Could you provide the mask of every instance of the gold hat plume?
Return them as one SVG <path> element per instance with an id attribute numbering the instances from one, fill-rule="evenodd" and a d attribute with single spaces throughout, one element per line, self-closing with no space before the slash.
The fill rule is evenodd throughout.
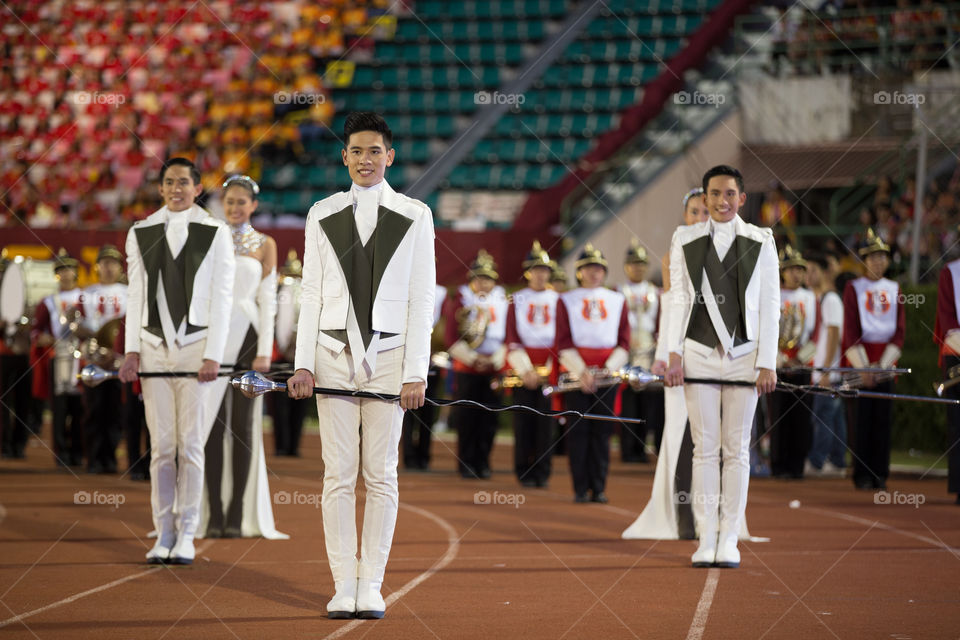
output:
<path id="1" fill-rule="evenodd" d="M 557 281 L 561 281 L 565 283 L 568 281 L 568 277 L 565 271 L 558 262 L 552 260 L 550 264 L 552 271 L 551 278 L 551 282 Z"/>
<path id="2" fill-rule="evenodd" d="M 575 268 L 578 270 L 584 266 L 592 264 L 596 264 L 608 269 L 608 264 L 601 251 L 593 246 L 592 243 L 588 242 L 581 253 L 579 258 L 575 263 Z"/>
<path id="3" fill-rule="evenodd" d="M 60 248 L 55 260 L 54 270 L 55 272 L 61 269 L 66 268 L 77 269 L 79 265 L 79 261 L 76 259 L 70 256 L 65 248 Z"/>
<path id="4" fill-rule="evenodd" d="M 646 249 L 639 242 L 638 238 L 634 237 L 631 241 L 630 247 L 627 250 L 625 259 L 625 263 L 629 264 L 634 263 L 643 263 L 645 264 L 649 262 Z"/>
<path id="5" fill-rule="evenodd" d="M 485 250 L 481 248 L 476 258 L 471 265 L 467 277 L 472 278 L 484 276 L 496 280 L 500 279 L 497 270 L 497 266 L 492 256 Z"/>
<path id="6" fill-rule="evenodd" d="M 807 263 L 800 251 L 794 249 L 791 245 L 787 244 L 780 252 L 779 256 L 780 268 L 781 270 L 793 267 L 798 267 L 807 268 Z"/>
<path id="7" fill-rule="evenodd" d="M 526 270 L 537 266 L 550 267 L 551 261 L 549 255 L 541 246 L 538 240 L 535 240 L 530 251 L 527 255 L 526 259 L 522 262 L 522 267 Z"/>
<path id="8" fill-rule="evenodd" d="M 866 240 L 859 250 L 858 252 L 861 257 L 864 257 L 872 253 L 879 252 L 883 252 L 890 253 L 890 246 L 885 243 L 879 236 L 877 236 L 873 229 L 868 227 Z"/>

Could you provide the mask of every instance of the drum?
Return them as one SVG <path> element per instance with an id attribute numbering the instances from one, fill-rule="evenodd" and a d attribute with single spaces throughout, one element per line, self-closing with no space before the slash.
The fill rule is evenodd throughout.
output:
<path id="1" fill-rule="evenodd" d="M 0 318 L 4 323 L 4 340 L 16 354 L 25 354 L 29 349 L 29 337 L 30 325 L 35 308 L 46 297 L 56 292 L 59 286 L 54 272 L 54 262 L 18 257 L 6 265 L 0 285 Z"/>

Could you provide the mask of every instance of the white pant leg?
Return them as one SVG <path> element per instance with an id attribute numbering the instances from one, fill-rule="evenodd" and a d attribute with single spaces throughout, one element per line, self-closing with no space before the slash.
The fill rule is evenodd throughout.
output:
<path id="1" fill-rule="evenodd" d="M 693 446 L 693 455 L 691 479 L 691 491 L 692 509 L 699 537 L 717 535 L 719 528 L 719 503 L 721 499 L 720 472 L 721 424 L 721 407 L 722 387 L 718 385 L 698 384 L 684 384 L 686 406 L 689 416 Z M 721 373 L 720 354 L 715 350 L 705 357 L 686 348 L 684 355 L 684 377 L 718 377 Z"/>
<path id="2" fill-rule="evenodd" d="M 175 378 L 140 378 L 143 396 L 145 416 L 150 437 L 150 452 L 151 502 L 153 522 L 161 543 L 169 549 L 175 542 L 175 517 L 173 512 L 176 495 L 176 481 L 177 477 L 176 462 L 177 435 L 176 426 Z M 145 371 L 174 370 L 164 346 L 154 348 L 144 342 L 141 352 L 141 368 Z"/>
<path id="3" fill-rule="evenodd" d="M 355 490 L 360 460 L 360 399 L 322 395 L 317 397 L 318 412 L 324 468 L 322 511 L 326 552 L 332 575 L 335 583 L 347 582 L 357 577 L 357 535 L 355 506 L 356 498 Z M 352 364 L 346 351 L 336 354 L 321 345 L 317 350 L 317 370 L 315 377 L 318 385 L 331 388 L 351 388 Z"/>
<path id="4" fill-rule="evenodd" d="M 398 475 L 399 446 L 404 412 L 398 403 L 373 400 L 364 400 L 361 406 L 363 474 L 366 492 L 359 574 L 359 579 L 382 582 L 393 539 L 399 504 Z M 375 373 L 372 379 L 364 385 L 364 390 L 388 394 L 397 394 L 401 386 L 403 347 L 379 353 Z"/>
<path id="5" fill-rule="evenodd" d="M 177 450 L 178 454 L 177 483 L 178 538 L 194 539 L 199 525 L 204 479 L 204 449 L 213 422 L 209 417 L 208 397 L 216 385 L 216 381 L 201 383 L 194 377 L 175 379 L 177 422 Z M 202 364 L 205 341 L 200 341 L 174 351 L 177 369 L 187 371 L 197 371 Z"/>
<path id="6" fill-rule="evenodd" d="M 748 492 L 750 468 L 749 461 L 749 450 L 752 425 L 758 398 L 757 387 L 725 386 L 722 392 L 723 411 L 721 428 L 722 438 L 722 493 L 723 499 L 720 504 L 720 537 L 731 535 L 738 536 L 743 522 Z M 757 376 L 755 365 L 755 356 L 751 354 L 734 360 L 724 359 L 724 378 L 739 380 L 755 380 Z"/>

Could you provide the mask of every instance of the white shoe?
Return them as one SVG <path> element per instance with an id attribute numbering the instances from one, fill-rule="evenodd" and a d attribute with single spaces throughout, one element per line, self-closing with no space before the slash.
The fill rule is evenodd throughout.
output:
<path id="1" fill-rule="evenodd" d="M 691 560 L 693 568 L 701 568 L 712 567 L 716 561 L 717 549 L 717 538 L 716 534 L 708 534 L 701 535 L 699 546 L 696 552 L 692 556 Z"/>
<path id="2" fill-rule="evenodd" d="M 342 582 L 335 583 L 335 587 L 336 591 L 334 596 L 327 604 L 328 619 L 351 619 L 355 617 L 357 609 L 357 579 L 349 579 Z"/>
<path id="3" fill-rule="evenodd" d="M 824 462 L 823 468 L 821 472 L 823 476 L 841 478 L 846 477 L 846 469 L 844 468 L 838 467 L 828 460 Z"/>
<path id="4" fill-rule="evenodd" d="M 178 565 L 189 565 L 193 563 L 195 556 L 195 549 L 193 539 L 189 537 L 180 538 L 170 551 L 168 563 Z"/>
<path id="5" fill-rule="evenodd" d="M 715 566 L 722 568 L 739 568 L 740 564 L 740 553 L 737 547 L 738 540 L 736 534 L 731 535 L 721 535 L 718 548 L 716 554 Z"/>
<path id="6" fill-rule="evenodd" d="M 381 581 L 358 580 L 356 607 L 357 617 L 363 619 L 379 619 L 383 618 L 385 610 L 385 603 L 380 593 Z"/>
<path id="7" fill-rule="evenodd" d="M 804 476 L 818 477 L 823 475 L 823 470 L 817 468 L 813 466 L 809 459 L 806 459 L 804 465 Z"/>
<path id="8" fill-rule="evenodd" d="M 165 546 L 158 540 L 153 547 L 146 554 L 146 558 L 147 564 L 162 564 L 167 562 L 170 556 L 170 548 Z"/>

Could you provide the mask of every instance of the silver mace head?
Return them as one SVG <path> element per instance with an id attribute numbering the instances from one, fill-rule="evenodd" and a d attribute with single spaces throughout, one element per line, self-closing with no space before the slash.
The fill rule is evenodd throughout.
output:
<path id="1" fill-rule="evenodd" d="M 96 365 L 91 364 L 83 367 L 81 371 L 77 374 L 77 378 L 87 387 L 95 387 L 108 380 L 117 379 L 119 374 L 115 371 L 107 371 Z"/>
<path id="2" fill-rule="evenodd" d="M 242 393 L 246 398 L 256 398 L 266 393 L 274 391 L 285 391 L 287 386 L 283 383 L 279 383 L 269 380 L 260 373 L 256 371 L 248 371 L 237 377 L 231 378 L 231 385 Z"/>
<path id="3" fill-rule="evenodd" d="M 655 375 L 641 367 L 629 367 L 623 370 L 623 377 L 633 390 L 639 391 L 644 389 L 651 384 L 661 381 L 663 377 Z"/>

